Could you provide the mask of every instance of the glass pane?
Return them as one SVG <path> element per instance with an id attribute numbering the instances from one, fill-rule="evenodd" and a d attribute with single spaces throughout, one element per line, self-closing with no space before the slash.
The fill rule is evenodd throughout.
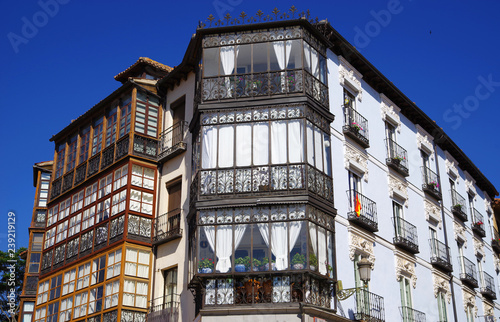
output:
<path id="1" fill-rule="evenodd" d="M 219 154 L 218 152 L 219 160 L 219 167 L 229 167 L 233 166 L 234 155 L 233 150 L 234 152 L 234 129 L 233 125 L 224 125 L 219 128 Z"/>
<path id="2" fill-rule="evenodd" d="M 253 129 L 253 165 L 261 165 L 268 164 L 269 154 L 269 127 L 268 123 L 263 122 L 254 124 Z"/>
<path id="3" fill-rule="evenodd" d="M 271 44 L 270 57 L 270 70 L 273 71 L 285 69 L 285 42 L 283 41 L 276 41 Z"/>
<path id="4" fill-rule="evenodd" d="M 258 227 L 263 225 L 267 226 L 267 222 L 263 224 L 253 224 L 252 230 L 253 240 L 253 249 L 252 251 L 254 271 L 257 266 L 259 271 L 267 271 L 270 269 L 269 260 L 269 248 L 268 241 L 269 243 L 268 229 L 262 229 Z"/>
<path id="5" fill-rule="evenodd" d="M 253 267 L 250 256 L 251 244 L 251 229 L 247 229 L 248 225 L 236 225 L 234 234 L 235 242 L 235 251 L 234 255 L 235 261 L 235 272 L 241 272 L 250 271 Z"/>
<path id="6" fill-rule="evenodd" d="M 204 77 L 216 76 L 218 75 L 219 55 L 219 48 L 209 48 L 204 49 L 203 66 Z"/>
<path id="7" fill-rule="evenodd" d="M 212 273 L 214 269 L 215 256 L 214 252 L 215 234 L 215 226 L 204 226 L 199 228 L 199 233 L 198 258 L 198 273 Z"/>
<path id="8" fill-rule="evenodd" d="M 306 225 L 301 221 L 291 221 L 290 224 L 290 261 L 291 259 L 290 266 L 293 269 L 304 269 L 306 266 L 307 243 L 306 242 Z"/>
<path id="9" fill-rule="evenodd" d="M 241 45 L 237 46 L 237 68 L 236 72 L 237 74 L 250 73 L 251 71 L 251 45 L 249 44 L 247 45 Z"/>
<path id="10" fill-rule="evenodd" d="M 267 51 L 268 43 L 260 43 L 258 44 L 254 44 L 253 47 L 253 72 L 263 72 L 267 71 L 267 57 L 268 49 Z"/>
<path id="11" fill-rule="evenodd" d="M 250 166 L 251 162 L 251 146 L 252 148 L 251 139 L 252 138 L 251 131 L 251 124 L 240 124 L 236 126 L 236 166 Z"/>
<path id="12" fill-rule="evenodd" d="M 302 51 L 301 40 L 290 40 L 292 41 L 287 41 L 287 43 L 291 43 L 291 47 L 287 44 L 287 49 L 290 48 L 290 53 L 286 52 L 287 60 L 287 69 L 295 69 L 302 68 Z"/>
<path id="13" fill-rule="evenodd" d="M 305 70 L 310 72 L 311 70 L 311 49 L 310 45 L 306 42 L 304 42 L 304 68 Z"/>

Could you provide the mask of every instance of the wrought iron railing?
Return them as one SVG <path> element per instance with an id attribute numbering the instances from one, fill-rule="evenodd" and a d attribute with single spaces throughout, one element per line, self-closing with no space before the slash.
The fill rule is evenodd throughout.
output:
<path id="1" fill-rule="evenodd" d="M 301 69 L 294 70 L 280 71 L 275 71 L 247 74 L 241 74 L 226 76 L 207 77 L 202 80 L 202 101 L 208 101 L 245 98 L 302 93 L 310 96 L 327 109 L 329 105 L 328 96 L 328 87 L 310 74 L 310 73 Z"/>
<path id="2" fill-rule="evenodd" d="M 155 138 L 145 137 L 134 133 L 133 149 L 133 153 L 136 155 L 145 157 L 156 161 L 157 155 L 157 150 L 158 142 Z"/>
<path id="3" fill-rule="evenodd" d="M 441 189 L 439 177 L 437 174 L 430 169 L 424 166 L 422 167 L 421 167 L 423 178 L 423 183 L 422 188 L 424 191 L 429 193 L 436 198 L 436 199 L 441 200 Z"/>
<path id="4" fill-rule="evenodd" d="M 388 155 L 386 160 L 387 164 L 392 166 L 393 168 L 398 170 L 402 174 L 406 176 L 409 175 L 407 151 L 391 139 L 385 139 L 386 143 L 387 151 Z"/>
<path id="5" fill-rule="evenodd" d="M 471 209 L 472 224 L 472 228 L 474 232 L 475 232 L 482 237 L 486 237 L 484 226 L 484 219 L 481 213 L 474 208 Z"/>
<path id="6" fill-rule="evenodd" d="M 66 173 L 63 177 L 62 192 L 66 191 L 72 187 L 73 184 L 74 172 L 75 174 L 74 170 L 69 171 L 71 172 Z"/>
<path id="7" fill-rule="evenodd" d="M 482 273 L 481 271 L 482 277 L 482 284 L 480 288 L 480 292 L 484 295 L 486 295 L 493 298 L 493 297 L 496 298 L 495 286 L 494 279 L 492 276 L 487 273 L 483 271 Z"/>
<path id="8" fill-rule="evenodd" d="M 170 294 L 154 299 L 149 302 L 149 308 L 147 316 L 147 322 L 175 322 L 179 321 L 180 294 Z"/>
<path id="9" fill-rule="evenodd" d="M 475 265 L 474 263 L 463 256 L 460 256 L 459 259 L 461 269 L 460 274 L 460 279 L 469 283 L 475 287 L 479 286 L 478 285 L 476 270 Z"/>
<path id="10" fill-rule="evenodd" d="M 101 169 L 102 170 L 109 166 L 110 165 L 114 162 L 114 154 L 115 146 L 114 144 L 110 146 L 109 146 L 103 150 L 102 154 Z"/>
<path id="11" fill-rule="evenodd" d="M 464 221 L 467 221 L 467 211 L 465 199 L 459 193 L 453 189 L 451 189 L 452 204 L 451 209 L 453 213 Z"/>
<path id="12" fill-rule="evenodd" d="M 158 143 L 158 159 L 162 159 L 162 158 L 172 154 L 176 151 L 181 148 L 186 148 L 186 144 L 185 140 L 188 128 L 188 122 L 182 121 L 175 124 L 161 133 Z"/>
<path id="13" fill-rule="evenodd" d="M 351 134 L 366 147 L 370 146 L 369 145 L 368 122 L 366 118 L 365 118 L 354 109 L 346 106 L 344 110 L 344 124 L 343 129 L 344 133 L 349 133 Z"/>
<path id="14" fill-rule="evenodd" d="M 156 243 L 169 240 L 181 236 L 182 230 L 180 227 L 181 213 L 180 209 L 175 209 L 156 218 L 154 222 L 153 238 L 153 242 Z"/>
<path id="15" fill-rule="evenodd" d="M 349 207 L 348 220 L 356 222 L 361 225 L 373 232 L 378 231 L 378 223 L 377 214 L 376 203 L 355 190 L 348 190 L 347 194 L 349 202 Z"/>
<path id="16" fill-rule="evenodd" d="M 441 242 L 436 239 L 432 238 L 433 239 L 429 239 L 429 242 L 431 250 L 431 263 L 439 266 L 448 271 L 452 271 L 452 265 L 450 255 L 450 250 L 448 246 Z"/>
<path id="17" fill-rule="evenodd" d="M 401 306 L 403 307 L 400 307 L 402 319 L 403 322 L 425 322 L 426 318 L 425 313 L 422 312 L 406 306 Z"/>
<path id="18" fill-rule="evenodd" d="M 385 321 L 384 298 L 380 296 L 363 289 L 357 289 L 355 295 L 355 301 L 356 309 L 354 313 L 356 320 L 361 321 L 381 322 Z"/>
<path id="19" fill-rule="evenodd" d="M 393 242 L 397 245 L 404 248 L 409 251 L 413 253 L 419 253 L 418 247 L 418 243 L 417 228 L 413 225 L 403 219 L 399 217 L 393 217 L 393 221 L 395 230 L 395 236 Z"/>

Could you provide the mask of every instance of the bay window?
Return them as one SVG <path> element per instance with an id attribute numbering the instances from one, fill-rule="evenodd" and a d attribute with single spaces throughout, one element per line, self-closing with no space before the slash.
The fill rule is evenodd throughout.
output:
<path id="1" fill-rule="evenodd" d="M 85 162 L 88 158 L 90 135 L 90 125 L 89 125 L 82 130 L 80 134 L 80 145 L 79 160 L 79 164 Z"/>
<path id="2" fill-rule="evenodd" d="M 128 165 L 126 165 L 114 171 L 114 185 L 113 189 L 116 190 L 126 185 L 127 183 L 127 177 L 128 169 Z"/>
<path id="3" fill-rule="evenodd" d="M 135 132 L 144 134 L 150 136 L 156 137 L 157 135 L 158 122 L 159 102 L 159 98 L 148 95 L 140 91 L 137 91 L 136 113 L 135 116 Z"/>
<path id="4" fill-rule="evenodd" d="M 92 149 L 92 156 L 100 152 L 101 151 L 103 135 L 103 116 L 102 116 L 93 122 L 93 130 Z"/>
<path id="5" fill-rule="evenodd" d="M 56 156 L 56 164 L 55 179 L 59 178 L 63 173 L 64 168 L 65 152 L 66 145 L 65 143 L 61 143 L 57 145 L 56 150 L 57 155 Z"/>
<path id="6" fill-rule="evenodd" d="M 148 284 L 147 282 L 130 280 L 125 278 L 124 285 L 123 305 L 142 308 L 147 308 L 147 302 Z"/>
<path id="7" fill-rule="evenodd" d="M 116 105 L 115 107 L 108 111 L 107 117 L 106 136 L 105 147 L 107 147 L 113 143 L 114 143 L 116 139 L 117 121 L 117 112 L 118 108 Z"/>
<path id="8" fill-rule="evenodd" d="M 120 138 L 129 133 L 130 132 L 131 120 L 131 97 L 132 96 L 128 95 L 122 99 L 120 111 L 120 125 L 119 136 Z"/>
<path id="9" fill-rule="evenodd" d="M 70 138 L 68 144 L 68 154 L 66 160 L 66 172 L 68 172 L 72 170 L 75 166 L 76 161 L 77 143 L 78 135 L 76 134 L 71 137 Z"/>

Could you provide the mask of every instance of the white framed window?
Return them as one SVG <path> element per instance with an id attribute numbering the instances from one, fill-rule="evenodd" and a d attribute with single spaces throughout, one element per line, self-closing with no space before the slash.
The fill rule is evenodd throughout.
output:
<path id="1" fill-rule="evenodd" d="M 146 308 L 147 304 L 148 282 L 129 280 L 125 279 L 124 283 L 123 298 L 123 305 L 144 308 Z"/>
<path id="2" fill-rule="evenodd" d="M 97 182 L 96 182 L 85 189 L 85 200 L 84 205 L 87 206 L 96 201 L 97 193 Z"/>
<path id="3" fill-rule="evenodd" d="M 141 187 L 152 190 L 154 189 L 154 170 L 149 168 L 144 167 L 137 165 L 134 164 L 132 167 L 132 172 L 131 183 L 132 185 Z"/>
<path id="4" fill-rule="evenodd" d="M 68 198 L 60 203 L 59 206 L 59 213 L 58 220 L 61 220 L 69 216 L 71 202 L 71 198 Z"/>
<path id="5" fill-rule="evenodd" d="M 95 222 L 96 224 L 105 220 L 109 218 L 110 209 L 111 203 L 111 198 L 108 198 L 103 201 L 98 203 L 97 205 L 96 216 L 96 220 Z"/>
<path id="6" fill-rule="evenodd" d="M 72 197 L 71 213 L 74 213 L 82 209 L 83 205 L 84 190 L 82 190 L 79 192 L 74 194 Z"/>
<path id="7" fill-rule="evenodd" d="M 63 283 L 62 294 L 63 296 L 70 293 L 74 292 L 75 288 L 76 270 L 76 268 L 71 270 L 64 273 L 64 278 Z"/>
<path id="8" fill-rule="evenodd" d="M 77 290 L 84 288 L 89 286 L 90 276 L 91 270 L 91 266 L 90 262 L 88 262 L 84 264 L 79 266 L 78 269 Z"/>
<path id="9" fill-rule="evenodd" d="M 120 275 L 121 267 L 122 251 L 123 250 L 119 249 L 114 252 L 112 252 L 108 254 L 107 270 L 107 279 Z"/>
<path id="10" fill-rule="evenodd" d="M 448 321 L 447 312 L 446 302 L 445 298 L 445 294 L 442 292 L 438 292 L 438 296 L 437 299 L 438 305 L 439 321 L 442 322 L 446 322 Z"/>
<path id="11" fill-rule="evenodd" d="M 130 195 L 130 210 L 143 213 L 146 214 L 152 215 L 153 211 L 153 195 L 154 194 L 132 189 Z"/>
<path id="12" fill-rule="evenodd" d="M 82 213 L 80 213 L 70 218 L 69 222 L 68 237 L 70 237 L 80 232 L 80 227 L 82 215 Z"/>
<path id="13" fill-rule="evenodd" d="M 84 291 L 75 295 L 74 306 L 74 312 L 73 314 L 75 319 L 81 317 L 85 316 L 87 313 L 88 295 L 88 291 Z"/>
<path id="14" fill-rule="evenodd" d="M 51 226 L 53 224 L 57 221 L 57 219 L 59 212 L 59 205 L 55 205 L 55 206 L 49 209 L 47 219 L 47 227 Z"/>
<path id="15" fill-rule="evenodd" d="M 113 178 L 113 174 L 112 173 L 106 176 L 106 177 L 99 180 L 99 184 L 98 199 L 99 199 L 111 193 L 112 189 Z"/>
<path id="16" fill-rule="evenodd" d="M 97 312 L 101 311 L 102 307 L 103 292 L 104 288 L 103 286 L 99 286 L 90 290 L 89 295 L 88 313 L 89 315 L 94 313 Z"/>
<path id="17" fill-rule="evenodd" d="M 113 216 L 125 210 L 126 206 L 127 189 L 113 195 L 112 199 L 112 203 L 111 216 Z"/>
<path id="18" fill-rule="evenodd" d="M 23 321 L 30 322 L 32 321 L 33 314 L 34 310 L 35 302 L 29 302 L 27 301 L 23 303 Z"/>
<path id="19" fill-rule="evenodd" d="M 65 299 L 61 300 L 60 307 L 59 322 L 63 322 L 71 320 L 71 314 L 73 306 L 73 298 L 71 295 L 70 297 Z"/>
<path id="20" fill-rule="evenodd" d="M 126 165 L 122 167 L 114 171 L 114 190 L 116 190 L 126 185 L 127 183 L 128 165 Z"/>
<path id="21" fill-rule="evenodd" d="M 68 221 L 66 220 L 58 225 L 57 228 L 56 243 L 58 243 L 67 238 Z"/>
<path id="22" fill-rule="evenodd" d="M 409 278 L 405 276 L 403 276 L 400 281 L 400 289 L 401 301 L 403 320 L 405 322 L 409 322 L 414 321 L 414 315 L 412 307 L 411 283 Z"/>
<path id="23" fill-rule="evenodd" d="M 92 206 L 84 211 L 83 214 L 82 220 L 81 229 L 84 230 L 88 228 L 93 226 L 95 222 L 95 212 L 96 206 Z"/>
<path id="24" fill-rule="evenodd" d="M 101 257 L 93 260 L 92 265 L 92 270 L 91 285 L 93 285 L 97 283 L 100 283 L 104 281 L 104 277 L 106 264 L 106 257 L 105 255 Z"/>
<path id="25" fill-rule="evenodd" d="M 125 274 L 127 275 L 140 277 L 144 278 L 148 278 L 149 274 L 150 256 L 150 252 L 148 251 L 127 248 L 126 251 Z"/>
<path id="26" fill-rule="evenodd" d="M 45 238 L 44 249 L 46 249 L 54 245 L 55 240 L 56 230 L 57 227 L 54 227 L 50 229 L 45 233 Z"/>
<path id="27" fill-rule="evenodd" d="M 39 308 L 36 310 L 35 318 L 35 322 L 45 322 L 46 312 L 46 306 Z"/>
<path id="28" fill-rule="evenodd" d="M 41 282 L 39 283 L 37 295 L 37 305 L 47 302 L 48 298 L 49 284 L 49 280 L 45 280 L 47 281 Z"/>
<path id="29" fill-rule="evenodd" d="M 118 305 L 119 293 L 119 289 L 120 283 L 119 285 L 119 280 L 116 280 L 106 284 L 105 293 L 105 295 L 104 308 L 107 309 L 114 306 Z"/>

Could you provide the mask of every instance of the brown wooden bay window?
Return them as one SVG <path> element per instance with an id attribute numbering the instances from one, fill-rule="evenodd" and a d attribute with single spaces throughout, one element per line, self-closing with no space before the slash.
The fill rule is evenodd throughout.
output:
<path id="1" fill-rule="evenodd" d="M 113 108 L 108 111 L 107 115 L 106 136 L 105 147 L 109 146 L 116 141 L 117 121 L 117 116 L 118 106 L 115 105 Z"/>
<path id="2" fill-rule="evenodd" d="M 123 98 L 121 102 L 120 113 L 120 125 L 119 136 L 120 138 L 129 133 L 130 132 L 131 120 L 131 98 L 130 94 Z"/>
<path id="3" fill-rule="evenodd" d="M 159 99 L 151 95 L 147 95 L 141 91 L 137 91 L 136 111 L 135 118 L 135 132 L 150 136 L 157 137 L 158 121 L 159 103 Z"/>
<path id="4" fill-rule="evenodd" d="M 80 145 L 79 160 L 79 164 L 83 163 L 84 162 L 88 159 L 88 154 L 90 138 L 90 125 L 85 127 L 84 127 L 80 134 Z"/>
<path id="5" fill-rule="evenodd" d="M 102 147 L 103 131 L 103 116 L 102 116 L 93 122 L 93 130 L 92 149 L 92 156 L 100 152 Z"/>

